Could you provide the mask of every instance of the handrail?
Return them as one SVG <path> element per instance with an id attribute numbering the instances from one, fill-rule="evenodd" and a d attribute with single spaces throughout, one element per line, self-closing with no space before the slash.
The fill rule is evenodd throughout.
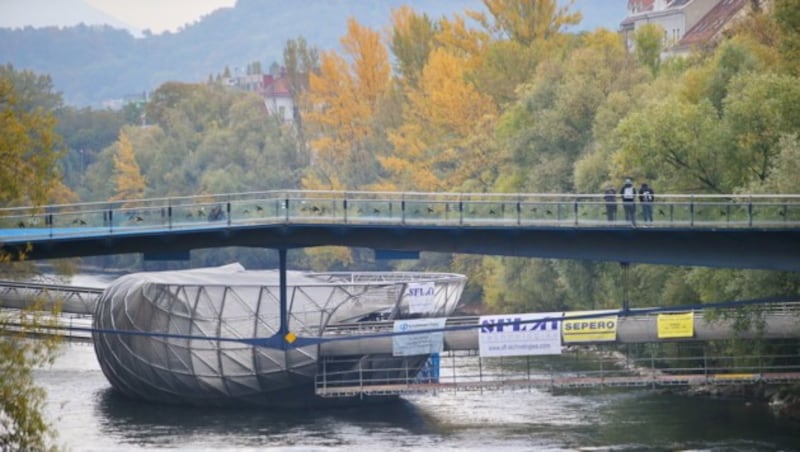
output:
<path id="1" fill-rule="evenodd" d="M 609 219 L 603 194 L 508 193 L 432 193 L 410 192 L 274 190 L 268 191 L 65 204 L 56 205 L 0 208 L 0 242 L 44 234 L 54 237 L 139 231 L 150 229 L 176 229 L 202 226 L 270 224 L 328 223 L 340 224 L 435 225 L 523 227 L 527 226 L 588 227 L 629 226 L 743 228 L 800 228 L 800 194 L 719 195 L 661 194 L 651 205 L 654 219 L 647 224 L 638 219 L 644 204 L 636 200 L 637 220 L 634 224 L 624 221 L 620 202 L 616 202 L 616 219 Z"/>

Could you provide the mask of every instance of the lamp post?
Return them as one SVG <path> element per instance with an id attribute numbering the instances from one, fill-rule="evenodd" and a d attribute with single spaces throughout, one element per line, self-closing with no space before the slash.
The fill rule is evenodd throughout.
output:
<path id="1" fill-rule="evenodd" d="M 80 159 L 80 185 L 82 188 L 85 184 L 85 166 L 84 149 L 80 149 L 79 151 Z"/>

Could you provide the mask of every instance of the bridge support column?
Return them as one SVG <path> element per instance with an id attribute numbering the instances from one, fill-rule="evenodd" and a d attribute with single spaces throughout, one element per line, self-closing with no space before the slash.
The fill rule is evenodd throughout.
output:
<path id="1" fill-rule="evenodd" d="M 623 296 L 623 310 L 628 311 L 630 307 L 629 296 L 629 272 L 630 262 L 621 262 L 620 264 L 622 268 L 622 274 Z"/>
<path id="2" fill-rule="evenodd" d="M 287 255 L 287 248 L 278 248 L 279 258 L 279 282 L 280 322 L 278 334 L 280 337 L 284 348 L 286 348 L 286 336 L 289 332 L 288 323 L 288 311 L 287 288 L 287 265 L 286 261 Z"/>

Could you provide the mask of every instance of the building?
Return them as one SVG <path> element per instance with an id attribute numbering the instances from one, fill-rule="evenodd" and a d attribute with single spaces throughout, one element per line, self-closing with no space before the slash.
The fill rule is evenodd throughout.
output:
<path id="1" fill-rule="evenodd" d="M 672 49 L 674 54 L 687 54 L 694 49 L 719 39 L 727 28 L 732 24 L 745 17 L 752 12 L 753 4 L 753 0 L 720 0 L 699 22 L 694 25 Z M 758 4 L 767 2 L 756 2 Z"/>
<path id="2" fill-rule="evenodd" d="M 726 28 L 738 18 L 745 16 L 751 11 L 753 0 L 628 0 L 628 16 L 621 22 L 620 31 L 624 36 L 627 48 L 631 50 L 634 46 L 634 32 L 643 25 L 653 23 L 662 27 L 664 31 L 663 47 L 665 55 L 686 55 L 693 49 L 706 44 L 718 38 Z M 755 1 L 757 5 L 764 1 Z"/>
<path id="3" fill-rule="evenodd" d="M 264 99 L 269 114 L 280 117 L 285 122 L 292 122 L 294 119 L 294 100 L 290 90 L 289 80 L 284 70 L 282 70 L 279 75 L 275 76 L 271 75 L 263 75 L 262 87 L 260 93 Z"/>
<path id="4" fill-rule="evenodd" d="M 245 91 L 257 93 L 263 97 L 268 113 L 272 116 L 278 117 L 284 122 L 290 123 L 294 121 L 294 112 L 295 104 L 290 89 L 289 79 L 284 68 L 277 75 L 257 73 L 257 74 L 238 75 L 222 78 L 222 84 Z"/>

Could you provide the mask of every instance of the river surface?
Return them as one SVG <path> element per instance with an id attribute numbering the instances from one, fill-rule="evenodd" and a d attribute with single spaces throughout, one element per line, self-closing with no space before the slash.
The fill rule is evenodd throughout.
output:
<path id="1" fill-rule="evenodd" d="M 125 399 L 114 392 L 99 367 L 91 343 L 70 343 L 64 345 L 54 366 L 36 371 L 36 379 L 48 392 L 47 414 L 58 432 L 58 443 L 72 450 L 286 450 L 309 451 L 340 450 L 618 450 L 771 450 L 800 450 L 800 425 L 774 418 L 766 406 L 739 400 L 725 400 L 674 395 L 639 390 L 578 392 L 558 394 L 537 390 L 443 393 L 400 398 L 397 402 L 367 407 L 310 411 L 268 411 L 256 409 L 206 409 L 163 406 Z"/>
<path id="2" fill-rule="evenodd" d="M 659 450 L 747 451 L 800 450 L 800 424 L 775 418 L 766 405 L 744 401 L 694 397 L 640 390 L 551 393 L 537 389 L 512 391 L 463 392 L 410 396 L 377 406 L 309 411 L 269 411 L 261 409 L 207 409 L 167 406 L 129 400 L 114 392 L 99 367 L 91 343 L 66 342 L 53 366 L 37 370 L 35 380 L 48 391 L 46 413 L 58 433 L 56 444 L 75 451 L 140 450 L 265 450 L 320 451 L 470 450 L 583 451 Z M 93 280 L 80 279 L 74 285 L 97 285 Z"/>

